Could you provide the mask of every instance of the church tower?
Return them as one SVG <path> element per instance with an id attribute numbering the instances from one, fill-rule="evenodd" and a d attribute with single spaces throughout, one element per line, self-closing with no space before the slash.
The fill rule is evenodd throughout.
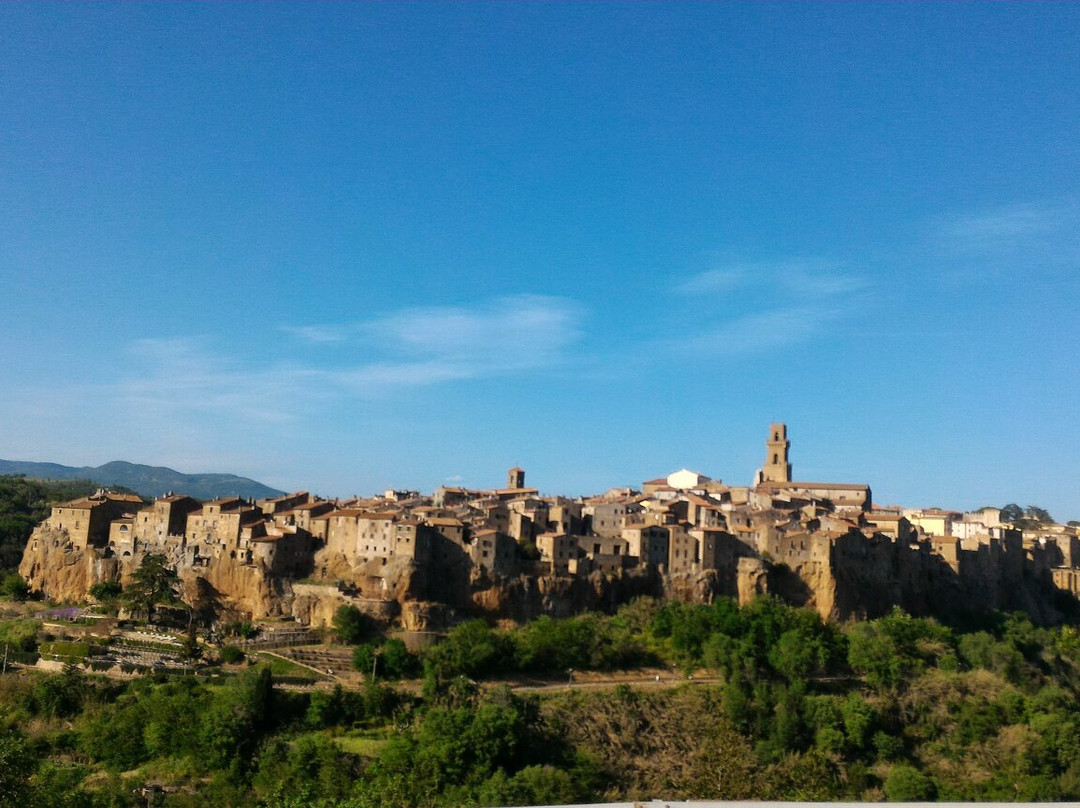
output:
<path id="1" fill-rule="evenodd" d="M 524 488 L 525 474 L 524 470 L 519 467 L 513 467 L 508 472 L 507 489 L 520 489 Z"/>
<path id="2" fill-rule="evenodd" d="M 769 436 L 767 442 L 767 455 L 766 462 L 759 475 L 759 482 L 791 482 L 791 465 L 788 459 L 788 451 L 790 447 L 790 442 L 787 438 L 786 425 L 782 423 L 771 423 L 769 429 Z"/>

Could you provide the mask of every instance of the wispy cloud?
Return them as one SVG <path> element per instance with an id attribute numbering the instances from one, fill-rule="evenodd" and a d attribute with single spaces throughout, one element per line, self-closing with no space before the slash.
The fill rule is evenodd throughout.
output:
<path id="1" fill-rule="evenodd" d="M 733 318 L 690 336 L 680 343 L 682 349 L 695 355 L 722 356 L 737 358 L 758 354 L 802 343 L 820 334 L 824 328 L 837 318 L 838 312 L 834 310 L 810 307 L 794 307 L 758 312 Z"/>
<path id="2" fill-rule="evenodd" d="M 529 295 L 520 295 L 497 299 L 472 308 L 454 307 L 432 307 L 407 309 L 384 316 L 363 325 L 361 331 L 366 342 L 392 356 L 419 357 L 427 364 L 432 363 L 473 375 L 499 374 L 551 364 L 560 360 L 565 349 L 581 337 L 581 308 L 576 302 L 565 298 Z"/>
<path id="3" fill-rule="evenodd" d="M 686 295 L 705 294 L 725 294 L 736 290 L 745 285 L 752 277 L 752 273 L 745 266 L 731 266 L 707 271 L 692 276 L 676 284 L 674 289 L 677 293 Z"/>
<path id="4" fill-rule="evenodd" d="M 673 286 L 677 294 L 693 301 L 696 328 L 691 332 L 664 341 L 672 350 L 690 355 L 722 355 L 733 358 L 765 352 L 807 341 L 824 334 L 845 307 L 849 307 L 871 287 L 865 277 L 837 262 L 811 258 L 791 258 L 785 260 L 762 262 L 730 262 L 684 279 Z"/>
<path id="5" fill-rule="evenodd" d="M 409 308 L 387 313 L 370 321 L 331 327 L 292 327 L 288 331 L 313 346 L 333 342 L 347 343 L 361 359 L 345 362 L 312 355 L 307 361 L 261 363 L 228 355 L 205 338 L 142 339 L 131 347 L 136 373 L 110 386 L 111 395 L 126 409 L 164 414 L 195 411 L 223 413 L 248 422 L 282 422 L 308 413 L 314 403 L 338 397 L 381 398 L 398 389 L 501 376 L 552 367 L 566 361 L 571 347 L 581 338 L 581 307 L 574 301 L 564 298 L 524 295 L 496 299 L 470 307 Z"/>
<path id="6" fill-rule="evenodd" d="M 1063 259 L 1074 260 L 1080 257 L 1080 206 L 1074 200 L 1018 203 L 945 217 L 937 221 L 933 228 L 933 239 L 939 251 L 950 256 L 1024 256 L 1031 259 Z"/>
<path id="7" fill-rule="evenodd" d="M 868 286 L 865 279 L 845 269 L 839 263 L 817 259 L 794 258 L 780 261 L 733 263 L 696 274 L 675 284 L 674 288 L 677 293 L 687 295 L 720 295 L 738 291 L 744 293 L 767 291 L 777 295 L 794 295 L 821 298 L 856 292 Z"/>
<path id="8" fill-rule="evenodd" d="M 280 330 L 293 336 L 303 342 L 315 344 L 328 344 L 345 342 L 349 338 L 350 330 L 347 326 L 316 325 L 298 326 L 282 325 Z"/>
<path id="9" fill-rule="evenodd" d="M 109 389 L 119 404 L 141 413 L 154 412 L 165 415 L 186 411 L 227 413 L 245 421 L 279 422 L 290 419 L 290 411 L 303 401 L 309 401 L 319 395 L 319 387 L 312 385 L 321 374 L 317 371 L 294 366 L 278 365 L 252 367 L 222 353 L 216 353 L 210 341 L 202 338 L 142 339 L 130 347 L 138 373 L 113 384 Z"/>

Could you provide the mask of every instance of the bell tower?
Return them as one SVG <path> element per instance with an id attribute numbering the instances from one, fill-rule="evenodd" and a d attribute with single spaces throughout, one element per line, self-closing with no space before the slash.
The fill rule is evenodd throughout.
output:
<path id="1" fill-rule="evenodd" d="M 791 482 L 791 465 L 788 459 L 788 451 L 790 447 L 790 442 L 787 437 L 786 427 L 785 423 L 771 423 L 769 429 L 769 435 L 766 443 L 767 447 L 767 453 L 766 462 L 760 473 L 760 481 L 767 482 Z"/>
<path id="2" fill-rule="evenodd" d="M 507 489 L 520 489 L 524 488 L 525 474 L 524 470 L 519 467 L 513 467 L 508 472 Z"/>

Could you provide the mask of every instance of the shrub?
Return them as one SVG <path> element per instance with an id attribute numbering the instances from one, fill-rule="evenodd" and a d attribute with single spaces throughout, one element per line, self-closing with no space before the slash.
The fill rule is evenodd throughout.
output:
<path id="1" fill-rule="evenodd" d="M 24 601 L 29 595 L 29 587 L 26 581 L 17 573 L 13 572 L 6 576 L 0 584 L 0 592 L 3 596 L 15 601 Z"/>
<path id="2" fill-rule="evenodd" d="M 123 588 L 118 581 L 103 581 L 90 586 L 88 592 L 97 602 L 102 602 L 114 600 L 121 595 Z"/>
<path id="3" fill-rule="evenodd" d="M 231 645 L 225 645 L 220 649 L 219 654 L 220 660 L 226 664 L 235 664 L 245 660 L 245 653 L 238 647 Z"/>
<path id="4" fill-rule="evenodd" d="M 884 790 L 888 800 L 896 802 L 912 802 L 933 801 L 936 796 L 936 787 L 933 781 L 926 775 L 907 765 L 898 765 L 892 769 L 884 784 Z"/>

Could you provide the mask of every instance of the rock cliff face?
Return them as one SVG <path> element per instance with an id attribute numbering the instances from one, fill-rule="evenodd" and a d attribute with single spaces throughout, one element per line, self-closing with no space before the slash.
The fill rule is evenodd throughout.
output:
<path id="1" fill-rule="evenodd" d="M 223 610 L 255 618 L 292 618 L 305 625 L 329 625 L 338 606 L 349 603 L 383 624 L 396 622 L 411 631 L 442 630 L 461 617 L 473 615 L 521 621 L 544 615 L 563 617 L 589 610 L 611 610 L 637 596 L 650 595 L 706 603 L 719 596 L 735 597 L 742 605 L 763 594 L 772 594 L 799 605 L 815 608 L 825 619 L 861 619 L 886 614 L 895 604 L 914 614 L 940 614 L 959 611 L 1010 608 L 1025 610 L 1042 622 L 1057 618 L 1046 582 L 1017 565 L 975 554 L 950 565 L 933 553 L 885 539 L 860 536 L 835 542 L 827 561 L 805 560 L 791 565 L 743 555 L 720 569 L 665 576 L 648 567 L 585 575 L 495 575 L 481 568 L 455 568 L 437 576 L 432 569 L 400 557 L 352 566 L 344 557 L 319 559 L 327 578 L 321 582 L 293 582 L 258 562 L 241 564 L 224 555 L 189 565 L 179 544 L 163 548 L 188 592 L 208 592 Z M 41 526 L 32 534 L 19 569 L 33 590 L 57 602 L 82 602 L 93 584 L 117 579 L 126 584 L 145 553 L 121 558 L 97 548 L 73 546 L 66 533 Z"/>
<path id="2" fill-rule="evenodd" d="M 72 544 L 66 533 L 42 526 L 35 530 L 24 552 L 19 571 L 32 590 L 55 602 L 82 602 L 87 599 L 90 587 L 96 583 L 117 580 L 126 585 L 146 553 L 119 557 L 94 547 L 80 547 Z M 208 559 L 207 564 L 194 567 L 186 565 L 182 553 L 165 544 L 161 549 L 175 568 L 186 591 L 195 591 L 198 579 L 203 581 L 202 588 L 220 599 L 227 609 L 259 618 L 287 616 L 291 613 L 291 586 L 288 580 L 272 576 L 262 565 L 241 565 L 226 557 Z"/>
<path id="3" fill-rule="evenodd" d="M 34 532 L 26 547 L 18 572 L 28 583 L 31 589 L 56 602 L 80 602 L 85 600 L 90 586 L 101 581 L 114 580 L 124 572 L 119 558 L 106 558 L 99 554 L 72 545 L 66 533 L 39 526 Z"/>

